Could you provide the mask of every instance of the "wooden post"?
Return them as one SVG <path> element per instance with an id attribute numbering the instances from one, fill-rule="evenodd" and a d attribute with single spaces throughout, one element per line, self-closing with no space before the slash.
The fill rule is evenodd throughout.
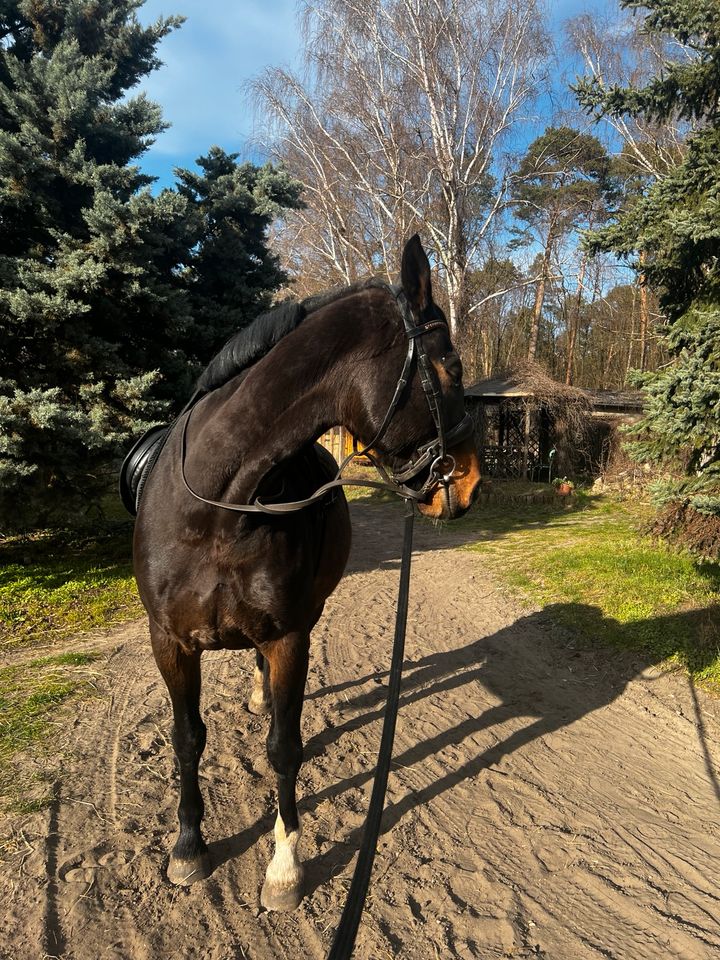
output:
<path id="1" fill-rule="evenodd" d="M 523 451 L 522 470 L 522 479 L 529 480 L 529 446 L 531 426 L 531 412 L 530 403 L 526 400 L 525 404 L 524 425 Z"/>
<path id="2" fill-rule="evenodd" d="M 647 364 L 648 330 L 649 332 L 649 309 L 647 283 L 647 278 L 644 269 L 638 276 L 638 281 L 640 297 L 640 370 L 645 371 Z M 642 269 L 646 260 L 646 255 L 644 251 L 641 251 L 639 261 Z"/>

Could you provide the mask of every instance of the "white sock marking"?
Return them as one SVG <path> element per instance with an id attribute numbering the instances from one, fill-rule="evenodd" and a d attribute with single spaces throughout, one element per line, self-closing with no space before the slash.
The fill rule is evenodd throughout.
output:
<path id="1" fill-rule="evenodd" d="M 274 830 L 275 842 L 275 854 L 267 869 L 266 881 L 274 887 L 284 889 L 296 887 L 300 883 L 302 876 L 302 868 L 297 856 L 297 847 L 301 834 L 301 827 L 287 835 L 281 816 L 278 812 Z"/>
<path id="2" fill-rule="evenodd" d="M 259 708 L 266 705 L 263 681 L 263 671 L 256 666 L 254 669 L 254 678 L 253 687 L 249 703 Z"/>

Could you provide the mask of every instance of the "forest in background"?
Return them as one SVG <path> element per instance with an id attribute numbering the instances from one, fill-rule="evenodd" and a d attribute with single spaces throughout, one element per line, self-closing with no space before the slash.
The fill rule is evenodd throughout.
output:
<path id="1" fill-rule="evenodd" d="M 608 88 L 644 84 L 671 58 L 682 59 L 692 52 L 671 36 L 646 31 L 643 13 L 610 5 L 603 16 L 584 14 L 564 22 L 561 33 L 550 31 L 546 8 L 539 2 L 468 0 L 455 4 L 409 0 L 308 0 L 300 5 L 305 42 L 302 73 L 272 68 L 254 82 L 254 92 L 266 148 L 303 183 L 303 206 L 284 218 L 275 239 L 296 291 L 304 295 L 375 272 L 396 280 L 403 239 L 417 229 L 436 256 L 436 296 L 444 306 L 463 357 L 467 382 L 497 373 L 524 360 L 538 360 L 555 379 L 591 388 L 623 388 L 631 370 L 654 370 L 667 359 L 657 298 L 644 279 L 643 250 L 626 260 L 585 247 L 582 236 L 632 206 L 642 193 L 682 159 L 693 124 L 674 112 L 663 119 L 610 115 L 590 117 L 569 85 L 583 75 Z"/>

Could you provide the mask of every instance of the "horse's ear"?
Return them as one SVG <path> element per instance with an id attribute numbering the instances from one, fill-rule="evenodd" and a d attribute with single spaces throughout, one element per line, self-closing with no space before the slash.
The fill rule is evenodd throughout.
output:
<path id="1" fill-rule="evenodd" d="M 407 242 L 403 251 L 401 267 L 401 279 L 402 287 L 414 312 L 419 314 L 432 303 L 431 278 L 430 264 L 421 243 L 419 236 L 415 234 Z"/>

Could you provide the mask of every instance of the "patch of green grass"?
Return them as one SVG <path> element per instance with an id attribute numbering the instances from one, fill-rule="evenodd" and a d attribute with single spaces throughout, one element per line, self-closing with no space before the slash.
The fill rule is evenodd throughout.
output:
<path id="1" fill-rule="evenodd" d="M 12 807 L 25 812 L 43 806 L 45 797 L 28 795 L 28 775 L 14 770 L 13 760 L 21 751 L 25 757 L 40 748 L 50 729 L 59 706 L 72 697 L 91 689 L 88 666 L 97 656 L 93 654 L 74 651 L 54 656 L 43 657 L 0 669 L 0 795 L 9 800 Z"/>
<path id="2" fill-rule="evenodd" d="M 640 532 L 650 510 L 641 504 L 619 503 L 608 498 L 585 495 L 575 499 L 566 509 L 507 506 L 475 510 L 467 522 L 479 539 L 468 548 L 482 553 L 508 584 L 546 608 L 557 621 L 586 638 L 644 650 L 649 661 L 675 660 L 695 677 L 720 688 L 720 564 L 700 560 L 649 538 Z"/>
<path id="3" fill-rule="evenodd" d="M 345 495 L 348 501 L 355 501 L 379 503 L 392 502 L 399 502 L 398 496 L 390 491 L 369 487 L 349 486 L 344 488 Z"/>
<path id="4" fill-rule="evenodd" d="M 132 573 L 131 555 L 132 525 L 126 522 L 100 524 L 91 530 L 51 530 L 0 540 L 0 644 L 15 661 L 0 669 L 0 791 L 5 805 L 23 813 L 40 808 L 47 802 L 48 789 L 42 764 L 15 764 L 16 758 L 27 759 L 41 754 L 58 714 L 67 701 L 92 691 L 90 664 L 95 658 L 94 654 L 77 650 L 27 659 L 21 648 L 48 644 L 90 629 L 134 617 L 142 612 Z"/>
<path id="5" fill-rule="evenodd" d="M 68 531 L 44 531 L 28 537 L 8 538 L 0 542 L 0 646 L 14 647 L 55 640 L 76 632 L 138 616 L 141 610 L 132 573 L 131 552 L 131 524 L 124 523 L 108 526 L 91 534 Z"/>

